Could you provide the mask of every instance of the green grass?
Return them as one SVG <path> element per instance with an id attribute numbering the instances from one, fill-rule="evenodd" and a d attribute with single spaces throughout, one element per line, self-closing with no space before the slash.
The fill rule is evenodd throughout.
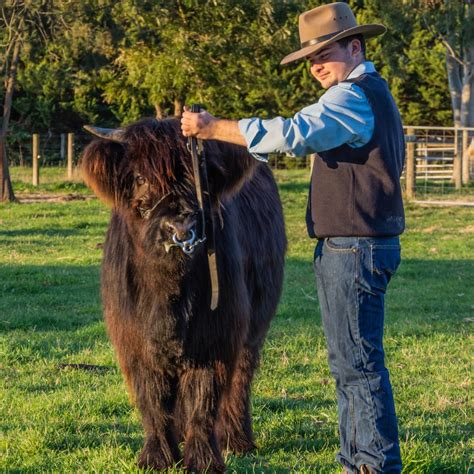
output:
<path id="1" fill-rule="evenodd" d="M 97 200 L 49 203 L 0 205 L 0 472 L 138 472 L 134 464 L 143 438 L 138 412 L 131 406 L 102 323 L 99 293 L 99 268 L 109 211 Z M 407 209 L 407 232 L 402 236 L 403 262 L 391 285 L 387 303 L 386 350 L 399 416 L 402 454 L 406 473 L 466 473 L 472 461 L 472 326 L 474 319 L 474 211 L 467 208 L 423 208 L 409 205 Z M 334 459 L 338 444 L 334 386 L 329 374 L 312 269 L 313 242 L 306 237 L 304 219 L 307 188 L 305 171 L 278 173 L 289 239 L 284 294 L 264 348 L 262 365 L 254 385 L 253 407 L 255 432 L 259 450 L 252 456 L 226 458 L 230 472 L 245 473 L 339 473 L 339 468 Z M 108 367 L 107 371 L 95 372 L 58 368 L 61 363 L 89 363 Z M 39 190 L 69 193 L 53 179 Z M 80 183 L 75 183 L 80 193 L 88 193 Z"/>
<path id="2" fill-rule="evenodd" d="M 32 167 L 24 167 L 16 166 L 10 168 L 10 174 L 14 183 L 14 192 L 20 197 L 26 193 L 54 193 L 89 194 L 89 190 L 83 185 L 80 169 L 76 168 L 73 171 L 73 176 L 72 180 L 67 180 L 67 169 L 64 167 L 40 167 L 39 186 L 32 186 Z"/>

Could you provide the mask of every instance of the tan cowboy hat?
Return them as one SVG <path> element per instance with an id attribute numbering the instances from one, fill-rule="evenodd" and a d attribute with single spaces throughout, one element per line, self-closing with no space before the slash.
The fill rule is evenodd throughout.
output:
<path id="1" fill-rule="evenodd" d="M 286 56 L 281 62 L 282 65 L 305 57 L 345 37 L 361 34 L 366 38 L 368 38 L 382 34 L 386 32 L 386 27 L 380 24 L 376 24 L 358 25 L 354 15 L 350 7 L 345 3 L 339 2 L 329 4 L 320 6 L 304 13 L 299 16 L 299 33 L 301 49 Z"/>

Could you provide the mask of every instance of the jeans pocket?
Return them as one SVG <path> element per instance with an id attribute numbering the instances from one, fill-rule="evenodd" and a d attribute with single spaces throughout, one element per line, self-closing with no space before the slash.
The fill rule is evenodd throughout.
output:
<path id="1" fill-rule="evenodd" d="M 357 251 L 357 241 L 355 238 L 339 237 L 333 237 L 324 239 L 324 244 L 327 250 L 331 252 L 342 253 L 349 253 Z"/>
<path id="2" fill-rule="evenodd" d="M 401 260 L 401 255 L 400 246 L 383 246 L 371 245 L 371 268 L 373 279 L 374 279 L 373 286 L 377 287 L 383 290 L 385 290 L 390 280 L 397 270 Z"/>

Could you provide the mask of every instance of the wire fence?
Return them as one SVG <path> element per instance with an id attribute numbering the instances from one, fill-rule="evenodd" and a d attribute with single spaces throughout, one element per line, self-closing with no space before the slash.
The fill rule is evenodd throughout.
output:
<path id="1" fill-rule="evenodd" d="M 445 127 L 407 126 L 404 129 L 407 139 L 407 157 L 402 182 L 406 194 L 410 199 L 427 200 L 439 197 L 454 199 L 469 197 L 474 198 L 474 128 L 462 127 Z"/>
<path id="2" fill-rule="evenodd" d="M 457 199 L 464 196 L 474 197 L 474 128 L 406 126 L 404 130 L 407 138 L 407 160 L 402 179 L 402 185 L 408 198 L 429 199 L 435 197 L 452 198 Z M 11 165 L 26 168 L 37 168 L 51 167 L 66 168 L 76 166 L 83 149 L 91 140 L 91 136 L 84 132 L 72 134 L 41 134 L 34 137 L 29 135 L 9 140 L 7 144 L 8 157 Z M 282 155 L 271 155 L 269 162 L 272 169 L 310 169 L 313 157 L 309 156 L 301 159 Z M 72 172 L 62 175 L 66 179 L 71 178 Z M 33 184 L 36 178 L 32 173 Z"/>
<path id="3" fill-rule="evenodd" d="M 57 134 L 49 133 L 37 134 L 38 138 L 38 144 L 37 157 L 40 167 L 67 167 L 67 159 L 68 133 Z M 7 147 L 9 162 L 11 166 L 23 166 L 32 167 L 34 152 L 33 154 L 34 142 L 34 134 L 25 136 L 7 139 Z M 79 157 L 85 147 L 91 140 L 90 135 L 84 132 L 74 133 L 73 142 L 73 164 L 77 165 Z"/>

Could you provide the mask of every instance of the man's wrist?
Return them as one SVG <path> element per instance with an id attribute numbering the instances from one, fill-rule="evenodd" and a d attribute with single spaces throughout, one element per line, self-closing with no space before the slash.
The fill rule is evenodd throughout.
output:
<path id="1" fill-rule="evenodd" d="M 208 122 L 207 127 L 206 139 L 218 139 L 217 134 L 218 128 L 218 122 L 222 119 L 219 119 L 214 117 Z"/>
<path id="2" fill-rule="evenodd" d="M 244 137 L 239 130 L 238 121 L 234 120 L 222 119 L 216 119 L 212 125 L 212 138 L 218 140 L 224 141 L 236 144 L 247 147 L 246 141 Z"/>

